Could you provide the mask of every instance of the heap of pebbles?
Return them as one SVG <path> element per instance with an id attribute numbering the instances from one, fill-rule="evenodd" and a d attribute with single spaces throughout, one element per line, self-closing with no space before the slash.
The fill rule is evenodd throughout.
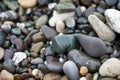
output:
<path id="1" fill-rule="evenodd" d="M 1 0 L 0 3 L 0 80 L 120 80 L 120 10 L 120 0 Z"/>

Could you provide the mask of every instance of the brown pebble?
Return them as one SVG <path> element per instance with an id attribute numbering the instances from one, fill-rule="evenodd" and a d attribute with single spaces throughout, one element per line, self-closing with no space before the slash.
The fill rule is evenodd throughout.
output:
<path id="1" fill-rule="evenodd" d="M 56 31 L 59 33 L 63 31 L 65 27 L 65 25 L 63 21 L 62 20 L 58 20 L 56 23 Z"/>
<path id="2" fill-rule="evenodd" d="M 86 66 L 82 66 L 81 68 L 80 66 L 80 74 L 84 76 L 85 75 L 88 73 L 88 68 Z"/>
<path id="3" fill-rule="evenodd" d="M 67 77 L 67 76 L 64 75 L 60 80 L 69 80 Z"/>
<path id="4" fill-rule="evenodd" d="M 85 77 L 86 77 L 87 80 L 93 80 L 93 75 L 91 73 L 87 73 Z"/>

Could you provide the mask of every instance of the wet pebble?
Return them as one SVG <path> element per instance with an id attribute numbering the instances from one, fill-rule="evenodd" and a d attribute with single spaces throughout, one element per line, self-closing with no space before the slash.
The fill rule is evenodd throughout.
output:
<path id="1" fill-rule="evenodd" d="M 79 80 L 80 77 L 78 68 L 77 68 L 76 64 L 72 61 L 68 61 L 66 62 L 65 62 L 63 66 L 63 70 L 66 75 L 69 79 L 70 80 Z M 74 70 L 73 71 L 73 69 L 74 69 Z"/>

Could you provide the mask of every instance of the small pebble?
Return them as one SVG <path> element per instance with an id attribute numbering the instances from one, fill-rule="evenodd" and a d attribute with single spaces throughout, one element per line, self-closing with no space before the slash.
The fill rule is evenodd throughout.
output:
<path id="1" fill-rule="evenodd" d="M 18 2 L 22 7 L 27 8 L 31 8 L 36 6 L 37 4 L 37 0 L 25 0 L 27 1 L 22 0 L 18 0 Z"/>
<path id="2" fill-rule="evenodd" d="M 68 28 L 72 28 L 75 27 L 75 21 L 73 17 L 68 17 L 70 18 L 65 19 L 65 23 Z"/>
<path id="3" fill-rule="evenodd" d="M 80 69 L 80 74 L 83 76 L 87 74 L 88 72 L 88 70 L 86 66 L 81 66 Z"/>
<path id="4" fill-rule="evenodd" d="M 43 80 L 44 75 L 40 70 L 36 69 L 35 69 L 32 71 L 32 75 L 41 80 Z"/>
<path id="5" fill-rule="evenodd" d="M 1 46 L 0 49 L 0 60 L 3 58 L 5 53 L 4 54 L 4 50 Z"/>
<path id="6" fill-rule="evenodd" d="M 56 23 L 56 27 L 55 27 L 57 32 L 59 33 L 63 31 L 65 29 L 65 25 L 63 21 L 62 20 L 58 20 Z"/>
<path id="7" fill-rule="evenodd" d="M 78 80 L 87 80 L 86 77 L 82 77 Z"/>

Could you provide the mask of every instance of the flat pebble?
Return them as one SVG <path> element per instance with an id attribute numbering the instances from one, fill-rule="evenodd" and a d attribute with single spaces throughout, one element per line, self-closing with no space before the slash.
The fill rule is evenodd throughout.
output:
<path id="1" fill-rule="evenodd" d="M 32 60 L 31 63 L 37 65 L 41 63 L 43 63 L 43 59 L 41 58 L 36 58 Z"/>
<path id="2" fill-rule="evenodd" d="M 4 61 L 3 64 L 3 68 L 8 71 L 12 73 L 16 72 L 15 71 L 15 66 L 12 60 L 10 59 L 8 59 Z"/>
<path id="3" fill-rule="evenodd" d="M 111 29 L 98 18 L 96 18 L 98 17 L 94 15 L 90 15 L 88 18 L 89 21 L 93 28 L 96 32 L 99 37 L 104 40 L 109 41 L 113 41 L 114 40 L 116 35 L 115 34 Z"/>
<path id="4" fill-rule="evenodd" d="M 2 70 L 0 75 L 1 79 L 2 80 L 14 80 L 14 78 L 13 74 L 10 73 L 6 70 Z"/>
<path id="5" fill-rule="evenodd" d="M 57 62 L 48 62 L 48 64 L 46 65 L 49 70 L 54 72 L 58 72 L 57 73 L 63 72 L 63 64 L 65 63 Z"/>
<path id="6" fill-rule="evenodd" d="M 28 0 L 26 1 L 22 0 L 18 0 L 18 2 L 22 7 L 27 8 L 31 8 L 37 5 L 37 0 Z"/>
<path id="7" fill-rule="evenodd" d="M 106 19 L 108 24 L 115 32 L 120 33 L 120 20 L 119 22 L 120 18 L 119 20 L 120 15 L 120 11 L 119 11 L 115 9 L 107 9 L 104 14 L 105 14 Z"/>
<path id="8" fill-rule="evenodd" d="M 57 35 L 56 29 L 55 31 L 53 28 L 52 28 L 46 25 L 43 25 L 41 28 L 41 29 L 43 33 L 47 39 L 50 39 Z"/>
<path id="9" fill-rule="evenodd" d="M 22 52 L 15 52 L 13 58 L 12 59 L 15 65 L 18 65 L 22 60 L 27 58 L 26 54 Z"/>
<path id="10" fill-rule="evenodd" d="M 43 80 L 60 80 L 62 77 L 60 74 L 56 73 L 49 73 L 45 75 Z"/>
<path id="11" fill-rule="evenodd" d="M 81 52 L 75 49 L 71 50 L 70 50 L 68 54 L 68 59 L 74 61 L 78 67 L 82 66 L 86 66 L 88 69 L 88 71 L 93 72 L 99 71 L 98 70 L 101 64 L 100 61 L 89 56 L 84 53 Z"/>
<path id="12" fill-rule="evenodd" d="M 103 76 L 114 77 L 120 75 L 120 67 L 119 69 L 120 65 L 120 60 L 116 58 L 111 58 L 109 59 L 102 64 L 99 70 L 100 75 Z M 112 64 L 111 65 L 111 63 L 112 63 Z"/>
<path id="13" fill-rule="evenodd" d="M 36 43 L 36 42 L 45 41 L 46 40 L 45 36 L 44 36 L 42 31 L 40 32 L 39 32 L 33 35 L 32 37 L 32 41 Z"/>
<path id="14" fill-rule="evenodd" d="M 86 35 L 82 34 L 80 34 L 76 35 L 76 36 L 80 43 L 83 48 L 87 54 L 93 57 L 100 57 L 106 54 L 106 50 L 107 48 L 104 42 L 100 39 L 99 38 Z"/>
<path id="15" fill-rule="evenodd" d="M 44 43 L 42 42 L 37 42 L 39 43 L 35 43 L 31 48 L 31 52 L 39 53 L 42 48 L 44 45 Z"/>
<path id="16" fill-rule="evenodd" d="M 63 70 L 66 75 L 69 79 L 70 80 L 79 80 L 80 77 L 78 68 L 77 68 L 76 64 L 72 61 L 68 61 L 66 62 L 65 62 L 63 66 Z"/>
<path id="17" fill-rule="evenodd" d="M 72 28 L 75 27 L 75 21 L 73 17 L 68 17 L 70 18 L 65 19 L 65 23 L 68 28 Z"/>
<path id="18" fill-rule="evenodd" d="M 42 26 L 46 24 L 48 20 L 48 16 L 46 15 L 42 15 L 42 17 L 41 15 L 37 21 L 36 20 L 35 27 L 36 29 L 40 29 Z"/>

